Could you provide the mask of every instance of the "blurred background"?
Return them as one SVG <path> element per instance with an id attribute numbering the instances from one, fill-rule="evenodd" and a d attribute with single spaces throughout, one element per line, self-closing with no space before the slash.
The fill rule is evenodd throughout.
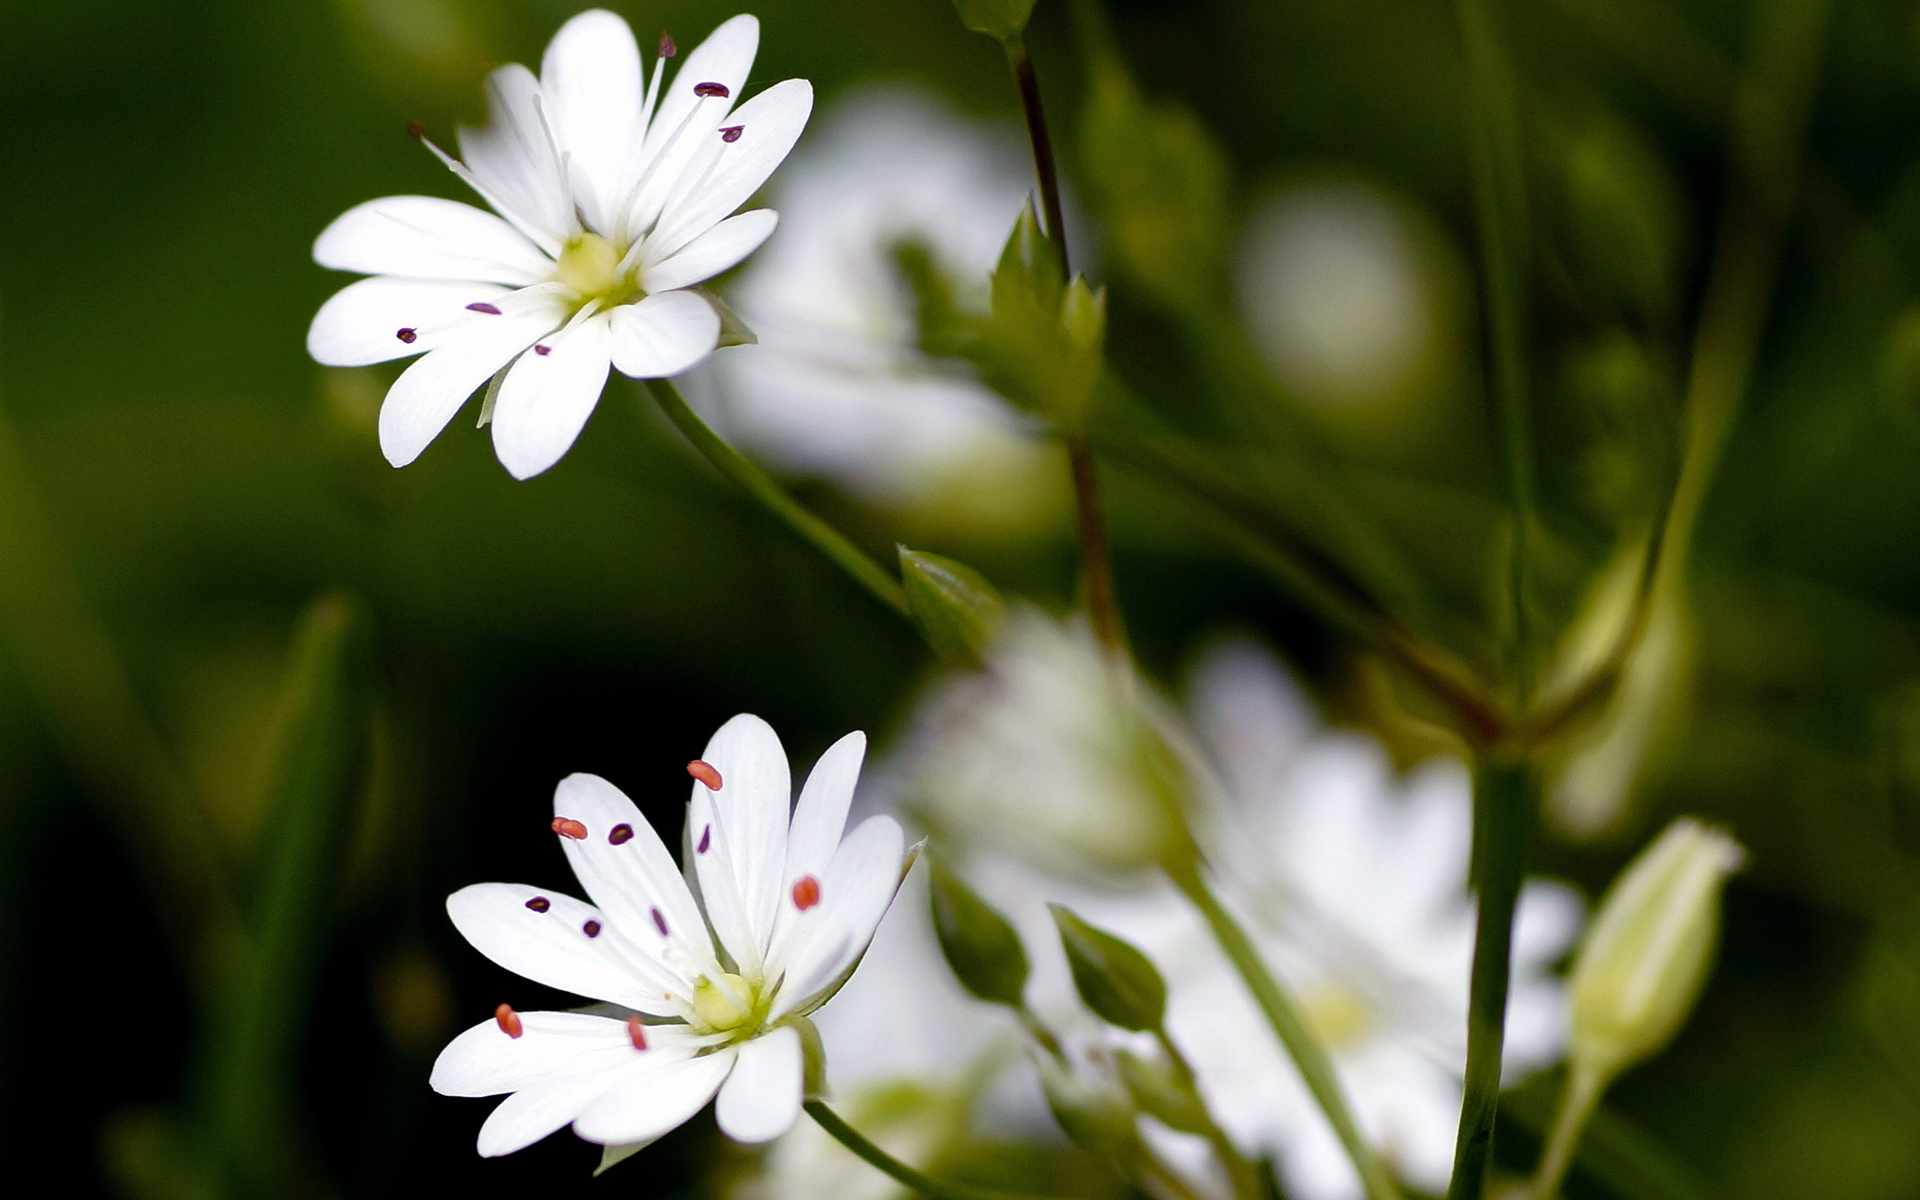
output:
<path id="1" fill-rule="evenodd" d="M 573 7 L 548 0 L 0 1 L 6 187 L 0 190 L 0 912 L 0 1162 L 56 1171 L 62 1195 L 213 1196 L 191 1166 L 202 1113 L 259 1152 L 274 1195 L 714 1194 L 713 1162 L 741 1159 L 703 1118 L 598 1182 L 593 1150 L 562 1134 L 503 1161 L 472 1154 L 484 1103 L 433 1097 L 426 1070 L 448 1036 L 490 1013 L 511 978 L 466 948 L 443 917 L 444 896 L 479 879 L 572 885 L 544 818 L 554 782 L 576 769 L 605 774 L 671 831 L 686 784 L 681 766 L 733 712 L 768 717 L 801 763 L 856 726 L 885 751 L 935 667 L 911 631 L 728 488 L 618 375 L 575 451 L 531 483 L 510 480 L 466 415 L 403 472 L 380 459 L 374 421 L 391 369 L 323 370 L 304 354 L 306 322 L 343 279 L 312 265 L 312 237 L 353 203 L 400 192 L 466 197 L 404 129 L 478 120 L 484 71 L 538 54 Z M 1754 344 L 1721 346 L 1751 379 L 1699 511 L 1688 584 L 1667 590 L 1618 700 L 1567 749 L 1535 849 L 1539 866 L 1594 895 L 1650 830 L 1682 810 L 1727 821 L 1753 854 L 1731 891 L 1721 964 L 1681 1040 L 1615 1089 L 1616 1109 L 1704 1196 L 1920 1196 L 1920 220 L 1920 5 L 1879 0 L 1546 0 L 1496 5 L 1516 67 L 1531 207 L 1528 331 L 1541 467 L 1540 607 L 1557 641 L 1606 622 L 1607 591 L 1682 469 L 1681 396 L 1718 279 Z M 1458 24 L 1442 0 L 1113 0 L 1105 15 L 1169 155 L 1128 186 L 1068 11 L 1042 0 L 1029 39 L 1061 141 L 1083 260 L 1112 288 L 1113 430 L 1179 441 L 1328 543 L 1411 626 L 1467 663 L 1492 662 L 1503 499 L 1483 380 Z M 1008 182 L 953 250 L 953 271 L 988 267 L 1025 188 L 1016 107 L 997 48 L 960 28 L 946 0 L 767 1 L 751 91 L 792 75 L 813 79 L 822 105 L 789 170 L 795 211 L 885 190 L 892 152 L 834 168 L 828 149 L 970 138 Z M 791 476 L 800 496 L 882 557 L 898 542 L 967 559 L 1004 587 L 1061 610 L 1073 601 L 1073 544 L 1053 453 L 1005 420 L 946 471 L 995 486 L 911 488 L 857 464 L 908 446 L 810 448 L 755 406 L 748 355 L 777 351 L 778 291 L 749 276 L 728 283 L 767 338 L 687 383 L 718 424 Z M 1107 475 L 1121 596 L 1145 666 L 1175 682 L 1204 639 L 1234 629 L 1277 646 L 1338 722 L 1370 728 L 1409 766 L 1442 744 L 1400 690 L 1175 493 L 1118 464 Z M 277 913 L 281 969 L 252 979 L 221 960 L 216 877 Z M 735 7 L 669 0 L 610 8 L 689 47 Z M 272 1016 L 247 1039 L 207 1016 L 238 995 Z M 1743 175 L 1727 149 L 1745 111 L 1755 135 Z M 519 1007 L 570 1003 L 513 981 Z"/>

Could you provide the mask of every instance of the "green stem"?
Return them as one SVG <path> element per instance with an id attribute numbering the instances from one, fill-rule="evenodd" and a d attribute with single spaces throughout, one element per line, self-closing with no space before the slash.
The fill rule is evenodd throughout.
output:
<path id="1" fill-rule="evenodd" d="M 717 435 L 693 410 L 671 380 L 655 379 L 641 384 L 670 421 L 718 470 L 839 567 L 890 610 L 911 619 L 906 595 L 897 580 L 824 520 L 802 506 L 760 468 Z"/>
<path id="2" fill-rule="evenodd" d="M 1206 1127 L 1205 1135 L 1226 1172 L 1237 1200 L 1264 1200 L 1266 1189 L 1258 1167 L 1243 1155 L 1203 1104 Z M 1196 1072 L 1163 1027 L 1154 1031 L 1160 1046 L 1191 1087 Z"/>
<path id="3" fill-rule="evenodd" d="M 1513 919 L 1524 873 L 1527 842 L 1538 783 L 1537 768 L 1531 763 L 1482 756 L 1477 762 L 1474 781 L 1472 879 L 1477 898 L 1475 944 L 1470 983 L 1467 1060 L 1453 1174 L 1447 1200 L 1477 1200 L 1484 1193 L 1498 1106 L 1510 974 Z"/>
<path id="4" fill-rule="evenodd" d="M 1481 251 L 1492 388 L 1501 438 L 1507 492 L 1514 522 L 1507 563 L 1506 670 L 1516 712 L 1530 704 L 1533 669 L 1527 581 L 1528 542 L 1535 524 L 1536 494 L 1531 404 L 1525 328 L 1528 294 L 1528 216 L 1516 81 L 1486 0 L 1455 0 L 1467 66 L 1467 137 L 1477 232 Z"/>
<path id="5" fill-rule="evenodd" d="M 1298 1004 L 1266 966 L 1250 937 L 1207 887 L 1197 869 L 1182 868 L 1169 871 L 1176 884 L 1200 910 L 1214 936 L 1239 973 L 1353 1162 L 1369 1200 L 1399 1200 L 1400 1192 L 1390 1172 L 1361 1133 L 1336 1076 L 1331 1059 L 1306 1022 Z"/>
<path id="6" fill-rule="evenodd" d="M 1604 1090 L 1604 1081 L 1592 1072 L 1583 1070 L 1576 1065 L 1571 1072 L 1535 1178 L 1529 1188 L 1530 1200 L 1553 1200 L 1570 1165 L 1581 1135 L 1596 1108 Z"/>
<path id="7" fill-rule="evenodd" d="M 1035 70 L 1021 35 L 1015 34 L 1002 44 L 1018 91 L 1031 143 L 1047 234 L 1058 254 L 1062 280 L 1072 279 L 1056 161 Z"/>
<path id="8" fill-rule="evenodd" d="M 907 1188 L 938 1200 L 1043 1200 L 1038 1197 L 1003 1192 L 933 1179 L 894 1158 L 849 1125 L 822 1100 L 809 1098 L 803 1107 L 820 1127 L 858 1157 Z"/>

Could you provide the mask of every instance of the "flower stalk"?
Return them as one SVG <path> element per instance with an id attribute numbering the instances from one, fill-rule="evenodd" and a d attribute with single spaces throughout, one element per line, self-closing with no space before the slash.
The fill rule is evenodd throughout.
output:
<path id="1" fill-rule="evenodd" d="M 670 421 L 716 469 L 845 572 L 885 606 L 904 618 L 911 619 L 911 610 L 902 586 L 873 560 L 829 524 L 797 502 L 763 470 L 719 436 L 701 419 L 669 379 L 646 381 L 641 384 Z"/>
<path id="2" fill-rule="evenodd" d="M 1299 1071 L 1304 1082 L 1328 1120 L 1359 1175 L 1368 1200 L 1400 1200 L 1401 1193 L 1389 1170 L 1360 1130 L 1326 1050 L 1310 1028 L 1299 1004 L 1267 967 L 1248 933 L 1210 890 L 1196 869 L 1182 869 L 1169 872 L 1176 884 L 1198 908 L 1220 946 L 1227 955 Z"/>
<path id="3" fill-rule="evenodd" d="M 1026 1196 L 933 1179 L 900 1161 L 861 1134 L 837 1114 L 824 1100 L 813 1098 L 805 1102 L 804 1109 L 822 1129 L 861 1159 L 910 1190 L 937 1200 L 1043 1200 L 1039 1197 Z"/>

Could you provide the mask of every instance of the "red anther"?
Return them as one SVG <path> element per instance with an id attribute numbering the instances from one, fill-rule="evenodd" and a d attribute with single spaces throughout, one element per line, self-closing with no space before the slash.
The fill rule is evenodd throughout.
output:
<path id="1" fill-rule="evenodd" d="M 583 924 L 582 929 L 584 934 L 589 938 L 597 938 L 602 931 L 602 926 L 600 922 L 590 919 Z"/>
<path id="2" fill-rule="evenodd" d="M 501 310 L 493 304 L 485 302 L 475 302 L 465 306 L 468 310 L 489 315 L 501 315 Z"/>
<path id="3" fill-rule="evenodd" d="M 670 936 L 667 923 L 659 908 L 653 906 L 651 913 L 653 923 L 662 937 Z"/>
<path id="4" fill-rule="evenodd" d="M 814 876 L 806 875 L 794 883 L 792 890 L 793 901 L 799 910 L 806 911 L 819 903 L 821 896 L 820 884 Z"/>
<path id="5" fill-rule="evenodd" d="M 660 38 L 658 49 L 658 57 L 663 59 L 675 57 L 677 53 L 677 47 L 672 37 L 667 32 L 663 31 Z"/>
<path id="6" fill-rule="evenodd" d="M 702 82 L 694 84 L 693 91 L 696 96 L 704 98 L 716 97 L 723 98 L 730 96 L 730 90 L 726 85 L 716 82 Z"/>
<path id="7" fill-rule="evenodd" d="M 636 1051 L 643 1051 L 648 1049 L 645 1026 L 638 1016 L 630 1015 L 627 1019 L 627 1028 L 631 1044 Z"/>
<path id="8" fill-rule="evenodd" d="M 588 836 L 587 827 L 582 823 L 573 819 L 562 817 L 554 817 L 549 826 L 555 834 L 577 840 L 585 840 Z"/>
<path id="9" fill-rule="evenodd" d="M 633 827 L 629 824 L 622 823 L 613 827 L 610 831 L 608 837 L 610 844 L 618 846 L 624 844 L 632 839 L 634 835 Z"/>
<path id="10" fill-rule="evenodd" d="M 525 907 L 536 913 L 544 913 L 550 910 L 551 905 L 549 900 L 542 896 L 537 896 L 525 901 Z"/>
<path id="11" fill-rule="evenodd" d="M 744 128 L 743 124 L 729 127 L 725 127 L 720 130 L 723 142 L 730 143 L 736 142 L 742 134 Z"/>
<path id="12" fill-rule="evenodd" d="M 510 1005 L 503 1003 L 497 1007 L 494 1015 L 499 1028 L 511 1038 L 518 1039 L 524 1034 L 523 1021 Z"/>
<path id="13" fill-rule="evenodd" d="M 396 337 L 404 343 L 411 344 L 416 340 L 418 335 L 416 329 L 411 327 L 402 327 L 396 331 Z"/>
<path id="14" fill-rule="evenodd" d="M 406 128 L 407 135 L 417 141 L 425 141 L 427 137 L 427 129 L 423 122 L 416 119 L 407 121 Z"/>
<path id="15" fill-rule="evenodd" d="M 551 347 L 543 344 L 534 344 L 533 349 L 537 355 L 544 357 L 551 353 Z"/>
<path id="16" fill-rule="evenodd" d="M 687 764 L 686 769 L 689 775 L 703 784 L 711 791 L 717 792 L 722 789 L 723 780 L 717 769 L 707 762 L 695 759 Z"/>
<path id="17" fill-rule="evenodd" d="M 710 846 L 711 840 L 711 826 L 704 826 L 701 837 L 696 849 L 697 853 L 703 854 L 707 852 Z"/>

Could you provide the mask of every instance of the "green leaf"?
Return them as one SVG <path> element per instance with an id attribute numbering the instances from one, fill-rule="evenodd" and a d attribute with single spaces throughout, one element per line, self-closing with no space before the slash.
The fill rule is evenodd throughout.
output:
<path id="1" fill-rule="evenodd" d="M 1027 26 L 1035 0 L 954 0 L 955 7 L 963 25 L 968 29 L 1003 41 L 1020 35 Z"/>
<path id="2" fill-rule="evenodd" d="M 979 667 L 984 647 L 996 636 L 1006 620 L 1006 603 L 997 589 L 978 571 L 951 558 L 913 550 L 901 545 L 898 549 L 902 581 L 912 617 L 930 648 L 944 664 L 962 667 Z"/>
<path id="3" fill-rule="evenodd" d="M 967 990 L 982 1000 L 1016 1008 L 1021 1007 L 1029 966 L 1022 944 L 1010 923 L 936 859 L 930 859 L 930 886 L 932 917 L 941 949 L 956 977 Z"/>
<path id="4" fill-rule="evenodd" d="M 1164 1022 L 1167 986 L 1147 956 L 1122 939 L 1087 924 L 1062 905 L 1049 905 L 1058 927 L 1077 991 L 1090 1010 L 1109 1023 L 1133 1031 L 1158 1030 Z"/>

